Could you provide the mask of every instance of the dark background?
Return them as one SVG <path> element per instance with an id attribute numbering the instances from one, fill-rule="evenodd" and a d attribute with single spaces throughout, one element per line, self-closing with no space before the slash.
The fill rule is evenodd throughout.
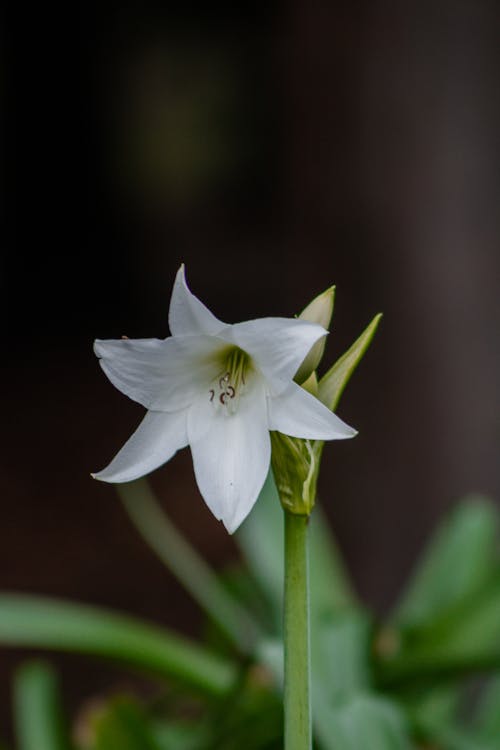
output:
<path id="1" fill-rule="evenodd" d="M 499 196 L 500 190 L 499 3 L 483 0 L 327 3 L 301 1 L 233 7 L 137 2 L 28 9 L 18 5 L 2 17 L 2 323 L 3 365 L 0 555 L 2 589 L 41 592 L 124 609 L 196 635 L 200 613 L 134 533 L 110 486 L 94 482 L 88 474 L 105 466 L 140 420 L 143 411 L 115 390 L 102 374 L 92 353 L 93 338 L 166 336 L 170 289 L 180 261 L 185 261 L 190 286 L 220 318 L 232 322 L 267 315 L 292 315 L 328 285 L 337 284 L 336 312 L 325 358 L 333 362 L 379 310 L 385 315 L 376 340 L 344 396 L 339 415 L 359 430 L 357 440 L 333 444 L 326 449 L 319 492 L 362 597 L 381 614 L 390 607 L 434 521 L 464 493 L 475 490 L 500 498 Z M 185 451 L 153 476 L 168 513 L 216 567 L 235 558 L 233 542 L 205 508 L 195 485 L 189 451 Z M 88 659 L 58 658 L 70 706 L 129 678 Z M 0 703 L 7 723 L 11 671 L 21 654 L 0 651 Z"/>

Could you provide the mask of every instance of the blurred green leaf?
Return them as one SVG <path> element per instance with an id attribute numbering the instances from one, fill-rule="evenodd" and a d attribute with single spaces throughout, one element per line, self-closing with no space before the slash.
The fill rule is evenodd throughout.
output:
<path id="1" fill-rule="evenodd" d="M 15 673 L 13 691 L 14 721 L 19 750 L 69 750 L 69 740 L 67 735 L 58 683 L 54 670 L 46 663 L 39 661 L 30 661 L 22 665 Z"/>
<path id="2" fill-rule="evenodd" d="M 340 612 L 331 619 L 316 622 L 311 631 L 311 650 L 313 681 L 313 699 L 319 691 L 335 704 L 342 703 L 359 693 L 369 689 L 371 677 L 369 671 L 371 635 L 371 619 L 362 612 Z"/>
<path id="3" fill-rule="evenodd" d="M 310 579 L 311 619 L 313 623 L 335 615 L 340 611 L 358 608 L 358 603 L 347 571 L 339 552 L 327 519 L 320 507 L 316 507 L 310 518 Z"/>
<path id="4" fill-rule="evenodd" d="M 117 660 L 165 678 L 177 678 L 197 689 L 209 694 L 220 695 L 229 692 L 237 677 L 237 670 L 234 665 L 163 628 L 153 626 L 131 617 L 117 614 L 108 610 L 41 597 L 11 594 L 0 594 L 0 644 L 19 647 L 23 646 L 86 653 Z"/>
<path id="5" fill-rule="evenodd" d="M 115 698 L 92 717 L 90 729 L 94 739 L 91 744 L 92 750 L 168 750 L 168 747 L 159 744 L 144 712 L 137 702 L 130 698 L 121 696 Z"/>
<path id="6" fill-rule="evenodd" d="M 212 715 L 211 724 L 211 742 L 204 746 L 204 750 L 280 750 L 283 746 L 283 713 L 282 700 L 269 671 L 260 665 L 253 665 L 248 671 L 238 690 L 219 705 L 219 710 Z"/>
<path id="7" fill-rule="evenodd" d="M 143 538 L 184 587 L 227 636 L 244 652 L 251 652 L 259 634 L 259 626 L 246 609 L 233 598 L 210 567 L 191 546 L 170 521 L 155 498 L 147 480 L 141 479 L 134 482 L 117 485 L 116 489 L 130 518 Z"/>
<path id="8" fill-rule="evenodd" d="M 500 573 L 499 571 L 483 589 L 470 595 L 427 626 L 414 630 L 401 647 L 392 654 L 380 658 L 378 665 L 378 679 L 384 687 L 393 686 L 410 681 L 429 679 L 434 683 L 469 673 L 495 670 L 500 668 Z"/>
<path id="9" fill-rule="evenodd" d="M 460 712 L 463 691 L 458 683 L 448 683 L 437 685 L 422 684 L 409 684 L 397 693 L 398 701 L 405 711 L 408 720 L 416 736 L 432 743 L 434 739 L 454 725 Z"/>
<path id="10" fill-rule="evenodd" d="M 371 621 L 368 615 L 358 611 L 340 612 L 330 621 L 319 623 L 312 635 L 312 689 L 315 734 L 322 750 L 355 750 L 359 748 L 382 749 L 395 748 L 402 750 L 410 747 L 408 730 L 404 716 L 396 705 L 371 693 L 371 677 L 369 668 L 371 636 Z"/>
<path id="11" fill-rule="evenodd" d="M 361 750 L 365 748 L 372 750 L 412 750 L 413 745 L 410 739 L 408 726 L 403 713 L 396 704 L 386 699 L 368 693 L 366 694 L 357 694 L 342 705 L 336 706 L 327 703 L 323 696 L 321 702 L 315 699 L 315 707 L 317 712 L 319 703 L 320 712 L 315 725 L 320 750 Z"/>
<path id="12" fill-rule="evenodd" d="M 410 583 L 398 606 L 393 618 L 398 625 L 415 626 L 428 622 L 463 598 L 480 589 L 493 573 L 497 557 L 496 546 L 499 522 L 499 512 L 491 502 L 481 497 L 470 497 L 463 501 L 441 525 L 433 535 Z"/>
<path id="13" fill-rule="evenodd" d="M 335 411 L 344 390 L 351 377 L 367 350 L 373 338 L 383 314 L 377 314 L 360 336 L 353 344 L 335 363 L 319 381 L 319 399 L 331 410 Z"/>
<path id="14" fill-rule="evenodd" d="M 445 748 L 445 750 L 497 750 L 500 746 L 497 742 L 492 742 L 484 741 L 479 737 L 473 733 L 456 727 L 451 727 L 436 733 L 434 740 L 439 748 Z"/>
<path id="15" fill-rule="evenodd" d="M 255 505 L 250 514 L 236 533 L 234 537 L 240 548 L 250 571 L 266 596 L 271 607 L 274 619 L 276 631 L 281 631 L 284 568 L 284 554 L 283 539 L 284 531 L 283 514 L 273 476 L 271 471 L 269 471 L 265 484 Z"/>
<path id="16" fill-rule="evenodd" d="M 479 736 L 486 741 L 496 741 L 496 748 L 500 748 L 500 674 L 494 676 L 484 690 L 477 717 L 477 727 Z"/>
<path id="17" fill-rule="evenodd" d="M 158 722 L 153 722 L 154 733 L 161 750 L 199 750 L 209 747 L 210 736 L 205 722 L 197 721 L 189 721 Z"/>

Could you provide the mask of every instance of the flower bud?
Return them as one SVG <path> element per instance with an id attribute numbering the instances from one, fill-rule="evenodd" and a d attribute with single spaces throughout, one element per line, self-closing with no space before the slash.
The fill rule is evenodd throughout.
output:
<path id="1" fill-rule="evenodd" d="M 273 473 L 281 504 L 284 509 L 296 515 L 310 515 L 315 504 L 317 480 L 321 450 L 317 450 L 316 445 L 322 442 L 288 436 L 278 432 L 271 432 L 271 439 L 272 451 L 271 462 Z"/>
<path id="2" fill-rule="evenodd" d="M 298 317 L 303 320 L 319 324 L 327 330 L 330 324 L 333 312 L 334 302 L 335 287 L 332 286 L 318 296 L 302 311 Z M 297 383 L 302 384 L 308 379 L 312 372 L 316 370 L 323 356 L 326 340 L 325 335 L 315 343 L 300 366 L 294 378 Z"/>

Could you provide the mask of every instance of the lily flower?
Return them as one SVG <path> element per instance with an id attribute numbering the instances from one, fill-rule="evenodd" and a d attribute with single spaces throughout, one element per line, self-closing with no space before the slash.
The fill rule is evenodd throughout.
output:
<path id="1" fill-rule="evenodd" d="M 278 431 L 293 437 L 326 440 L 349 438 L 357 434 L 317 399 L 293 381 L 296 372 L 313 345 L 328 332 L 320 325 L 299 319 L 265 318 L 230 325 L 219 320 L 188 290 L 182 265 L 175 279 L 169 310 L 169 326 L 172 335 L 166 339 L 96 340 L 94 347 L 102 368 L 113 385 L 148 410 L 139 427 L 105 469 L 93 475 L 96 479 L 112 483 L 129 482 L 151 472 L 172 458 L 176 451 L 190 444 L 198 487 L 209 509 L 232 534 L 250 512 L 262 488 L 270 466 L 271 447 L 269 431 Z"/>

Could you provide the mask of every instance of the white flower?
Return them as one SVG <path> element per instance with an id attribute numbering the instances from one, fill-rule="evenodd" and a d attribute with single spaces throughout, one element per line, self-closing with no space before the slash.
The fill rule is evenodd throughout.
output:
<path id="1" fill-rule="evenodd" d="M 298 319 L 266 318 L 230 325 L 219 321 L 188 289 L 182 265 L 176 276 L 169 311 L 169 324 L 172 336 L 165 339 L 96 340 L 94 349 L 108 378 L 119 390 L 149 410 L 136 431 L 106 468 L 93 477 L 108 482 L 127 482 L 147 474 L 166 462 L 181 448 L 190 444 L 198 488 L 212 512 L 232 534 L 248 514 L 260 493 L 270 465 L 270 429 L 301 438 L 327 440 L 353 437 L 356 433 L 319 401 L 295 383 L 293 377 L 314 343 L 327 332 L 321 326 Z"/>

